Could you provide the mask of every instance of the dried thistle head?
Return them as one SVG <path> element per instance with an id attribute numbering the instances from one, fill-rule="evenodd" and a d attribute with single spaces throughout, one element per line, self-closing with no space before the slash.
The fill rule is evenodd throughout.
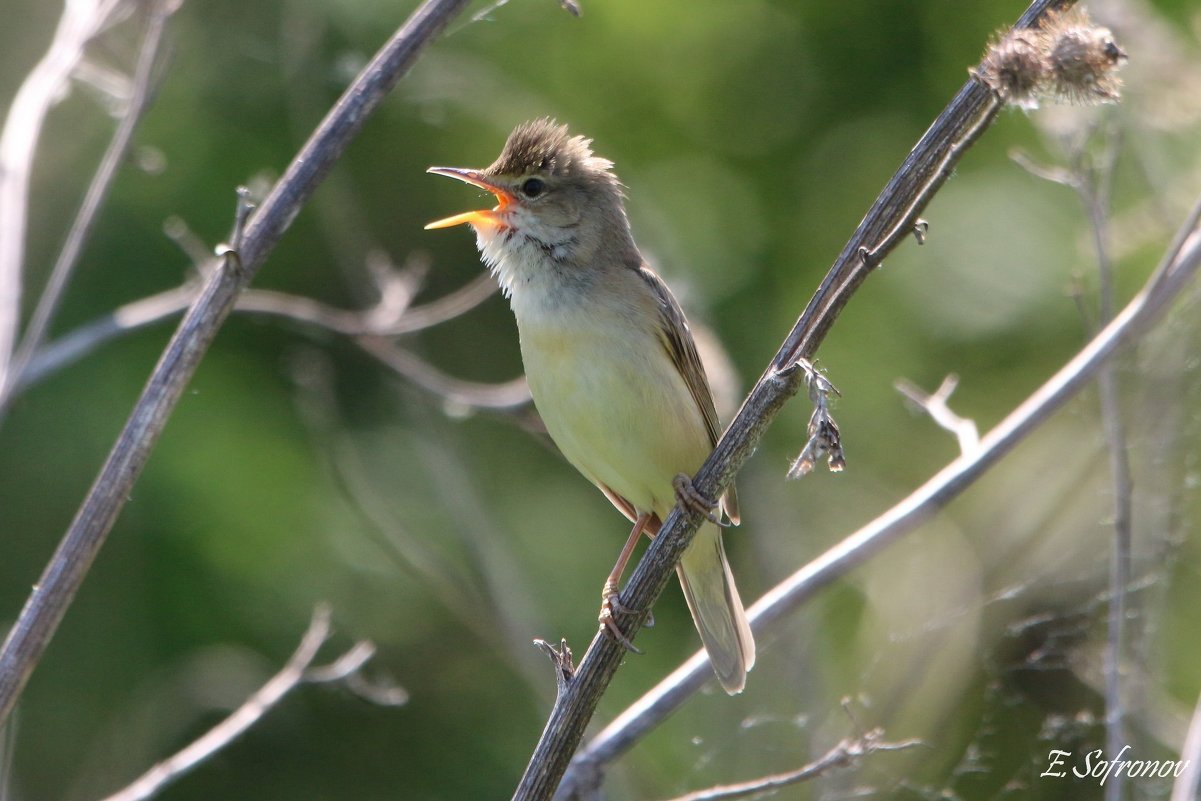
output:
<path id="1" fill-rule="evenodd" d="M 1075 8 L 1062 12 L 1050 11 L 1036 28 L 1011 30 L 997 37 L 990 46 L 974 75 L 992 89 L 1003 102 L 1026 108 L 1036 108 L 1040 98 L 1059 103 L 1090 104 L 1117 101 L 1121 83 L 1115 72 L 1126 58 L 1109 29 L 1095 25 L 1083 9 Z"/>
<path id="2" fill-rule="evenodd" d="M 1036 29 L 1013 29 L 993 41 L 981 63 L 974 73 L 1004 101 L 1025 108 L 1037 107 L 1037 93 L 1045 80 L 1046 68 L 1045 45 L 1040 31 Z"/>
<path id="3" fill-rule="evenodd" d="M 1118 99 L 1121 82 L 1115 72 L 1128 56 L 1117 44 L 1110 30 L 1093 24 L 1085 10 L 1078 8 L 1066 12 L 1049 14 L 1042 29 L 1048 43 L 1048 91 L 1061 101 L 1082 104 L 1112 102 Z"/>

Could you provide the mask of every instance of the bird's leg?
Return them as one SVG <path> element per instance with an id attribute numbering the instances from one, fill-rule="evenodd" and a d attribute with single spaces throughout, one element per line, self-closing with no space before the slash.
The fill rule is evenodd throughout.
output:
<path id="1" fill-rule="evenodd" d="M 694 486 L 689 476 L 680 473 L 672 481 L 678 503 L 686 509 L 702 515 L 709 521 L 721 527 L 728 527 L 717 512 L 718 503 L 701 494 Z"/>
<path id="2" fill-rule="evenodd" d="M 615 640 L 634 653 L 642 653 L 621 630 L 614 619 L 614 613 L 631 611 L 620 602 L 619 583 L 623 572 L 641 536 L 653 517 L 653 513 L 642 513 L 636 520 L 629 536 L 615 564 L 604 585 L 602 592 L 602 603 L 599 619 L 602 629 L 608 632 Z"/>

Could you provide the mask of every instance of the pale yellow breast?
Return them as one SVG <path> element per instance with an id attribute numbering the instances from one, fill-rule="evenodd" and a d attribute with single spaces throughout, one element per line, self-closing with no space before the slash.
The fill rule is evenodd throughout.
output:
<path id="1" fill-rule="evenodd" d="M 664 517 L 674 504 L 673 477 L 679 473 L 694 474 L 711 450 L 703 419 L 678 372 L 652 330 L 602 317 L 603 313 L 577 314 L 557 319 L 519 320 L 522 354 L 534 400 L 552 438 L 570 462 L 594 483 L 603 484 L 629 501 L 641 512 L 652 511 Z"/>

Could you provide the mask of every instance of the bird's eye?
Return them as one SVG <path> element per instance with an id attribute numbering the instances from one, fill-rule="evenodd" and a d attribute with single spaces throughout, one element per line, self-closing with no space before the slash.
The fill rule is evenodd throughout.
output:
<path id="1" fill-rule="evenodd" d="M 542 194 L 545 189 L 545 184 L 541 179 L 533 177 L 526 180 L 521 186 L 521 190 L 523 194 L 530 198 L 535 198 Z"/>

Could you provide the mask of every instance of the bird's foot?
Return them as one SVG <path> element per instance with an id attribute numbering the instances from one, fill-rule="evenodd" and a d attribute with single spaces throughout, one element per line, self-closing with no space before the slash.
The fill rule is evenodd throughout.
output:
<path id="1" fill-rule="evenodd" d="M 721 527 L 727 527 L 726 523 L 722 520 L 718 511 L 718 503 L 706 497 L 695 488 L 690 477 L 685 474 L 679 474 L 674 478 L 672 483 L 675 491 L 677 502 L 686 509 L 702 515 L 709 521 Z"/>
<path id="2" fill-rule="evenodd" d="M 614 617 L 615 613 L 628 613 L 634 611 L 623 604 L 620 599 L 620 594 L 616 583 L 612 581 L 606 581 L 602 593 L 602 602 L 601 609 L 598 619 L 601 629 L 630 652 L 642 655 L 642 650 L 635 646 L 618 625 Z"/>

